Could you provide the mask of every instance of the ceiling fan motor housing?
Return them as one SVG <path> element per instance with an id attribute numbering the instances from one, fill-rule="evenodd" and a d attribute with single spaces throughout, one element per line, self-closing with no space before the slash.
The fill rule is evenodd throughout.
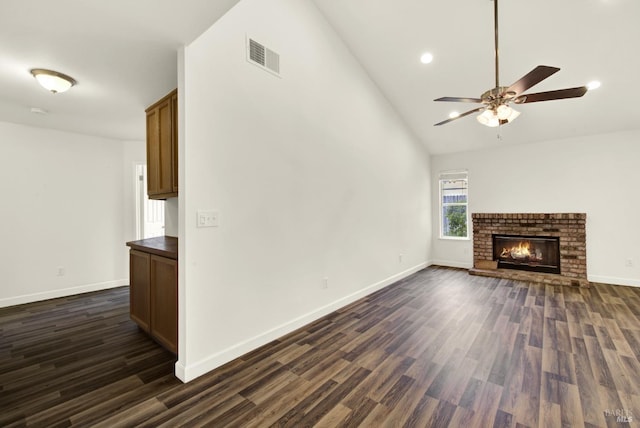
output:
<path id="1" fill-rule="evenodd" d="M 491 108 L 496 108 L 501 105 L 506 104 L 510 102 L 514 99 L 517 94 L 513 91 L 508 91 L 509 87 L 501 86 L 489 90 L 483 93 L 480 98 L 484 104 Z"/>

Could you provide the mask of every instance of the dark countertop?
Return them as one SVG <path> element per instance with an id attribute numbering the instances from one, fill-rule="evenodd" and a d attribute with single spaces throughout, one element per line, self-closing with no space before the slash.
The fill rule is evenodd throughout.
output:
<path id="1" fill-rule="evenodd" d="M 157 237 L 134 241 L 127 242 L 126 245 L 133 249 L 177 260 L 178 258 L 178 237 L 162 236 L 161 237 Z"/>

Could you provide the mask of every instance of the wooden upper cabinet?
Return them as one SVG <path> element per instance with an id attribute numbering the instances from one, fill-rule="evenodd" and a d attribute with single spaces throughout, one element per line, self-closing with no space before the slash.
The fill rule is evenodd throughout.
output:
<path id="1" fill-rule="evenodd" d="M 147 171 L 148 195 L 150 199 L 163 199 L 178 196 L 178 165 L 177 98 L 177 90 L 175 90 L 151 106 L 146 110 L 147 126 Z"/>
<path id="2" fill-rule="evenodd" d="M 174 91 L 171 96 L 172 112 L 172 158 L 173 160 L 172 177 L 173 192 L 178 193 L 178 100 L 177 91 Z"/>

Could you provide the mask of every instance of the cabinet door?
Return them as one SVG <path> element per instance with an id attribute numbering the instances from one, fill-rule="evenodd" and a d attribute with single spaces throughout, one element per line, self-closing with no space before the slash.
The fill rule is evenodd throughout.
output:
<path id="1" fill-rule="evenodd" d="M 151 333 L 154 338 L 172 352 L 177 353 L 177 265 L 177 261 L 163 257 L 151 255 Z"/>
<path id="2" fill-rule="evenodd" d="M 150 198 L 158 197 L 165 198 L 174 192 L 173 161 L 173 123 L 172 102 L 171 98 L 167 98 L 151 109 L 147 111 L 147 164 L 148 186 L 148 194 Z"/>
<path id="3" fill-rule="evenodd" d="M 149 332 L 150 326 L 150 254 L 134 250 L 130 250 L 130 318 L 140 326 L 144 330 Z"/>
<path id="4" fill-rule="evenodd" d="M 156 107 L 146 112 L 146 134 L 147 171 L 147 192 L 149 196 L 155 195 L 159 194 L 160 185 L 159 181 L 160 147 L 159 125 L 160 121 L 159 111 Z"/>
<path id="5" fill-rule="evenodd" d="M 178 190 L 178 99 L 177 92 L 174 92 L 171 97 L 172 125 L 172 182 L 173 192 L 177 194 Z"/>
<path id="6" fill-rule="evenodd" d="M 167 100 L 158 106 L 159 116 L 159 162 L 158 166 L 159 188 L 159 193 L 173 193 L 173 146 L 172 142 L 173 138 L 173 127 L 172 125 L 173 119 L 171 98 Z"/>
<path id="7" fill-rule="evenodd" d="M 177 126 L 178 114 L 178 104 L 177 89 L 166 96 L 146 110 L 147 124 L 147 181 L 148 185 L 147 192 L 150 199 L 163 199 L 178 196 L 178 130 Z"/>

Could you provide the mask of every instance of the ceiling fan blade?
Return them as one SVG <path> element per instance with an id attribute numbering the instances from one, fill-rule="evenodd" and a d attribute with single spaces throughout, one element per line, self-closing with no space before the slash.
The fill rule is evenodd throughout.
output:
<path id="1" fill-rule="evenodd" d="M 457 97 L 442 97 L 434 100 L 435 101 L 456 102 L 481 103 L 482 103 L 482 100 L 478 98 Z"/>
<path id="2" fill-rule="evenodd" d="M 520 104 L 545 101 L 562 99 L 582 97 L 588 90 L 586 86 L 581 87 L 578 87 L 544 92 L 528 94 L 524 94 L 518 97 L 514 101 L 516 104 Z"/>
<path id="3" fill-rule="evenodd" d="M 513 92 L 517 95 L 522 93 L 560 70 L 560 68 L 540 65 L 534 69 L 520 79 L 514 83 L 507 89 L 507 93 Z"/>
<path id="4" fill-rule="evenodd" d="M 434 124 L 434 126 L 438 126 L 443 125 L 450 122 L 480 111 L 485 109 L 485 107 L 483 106 L 466 112 L 459 115 L 459 116 L 445 120 L 441 122 Z"/>

